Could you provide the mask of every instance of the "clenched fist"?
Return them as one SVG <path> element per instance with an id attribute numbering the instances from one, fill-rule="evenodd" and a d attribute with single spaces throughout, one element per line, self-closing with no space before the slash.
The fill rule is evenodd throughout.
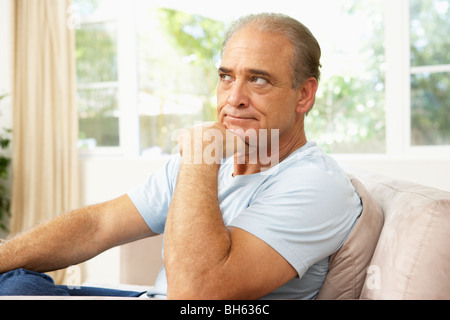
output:
<path id="1" fill-rule="evenodd" d="M 235 155 L 242 159 L 251 149 L 245 141 L 245 135 L 243 131 L 239 130 L 231 130 L 227 129 L 219 122 L 213 123 L 204 123 L 200 126 L 196 126 L 188 129 L 183 129 L 178 136 L 178 145 L 183 161 L 190 164 L 210 164 L 215 163 L 220 164 L 223 159 Z"/>

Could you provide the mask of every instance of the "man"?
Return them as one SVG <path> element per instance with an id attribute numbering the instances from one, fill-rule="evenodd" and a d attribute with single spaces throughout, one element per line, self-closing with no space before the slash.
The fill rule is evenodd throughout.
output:
<path id="1" fill-rule="evenodd" d="M 149 296 L 166 296 L 170 299 L 248 299 L 271 298 L 310 299 L 316 296 L 327 273 L 328 257 L 337 250 L 348 235 L 362 210 L 360 200 L 345 173 L 313 143 L 307 141 L 304 126 L 304 117 L 313 105 L 320 75 L 320 47 L 310 31 L 295 20 L 282 15 L 261 14 L 242 18 L 231 29 L 224 43 L 217 93 L 218 122 L 213 125 L 184 131 L 179 140 L 179 153 L 145 183 L 118 199 L 65 214 L 15 238 L 0 247 L 0 287 L 3 280 L 9 291 L 2 294 L 14 294 L 17 280 L 28 275 L 42 277 L 39 273 L 64 267 L 84 261 L 111 247 L 164 232 L 164 265 Z M 261 151 L 263 147 L 273 161 L 262 161 Z M 57 286 L 67 294 L 73 294 L 63 287 Z M 266 139 L 258 133 L 267 133 Z"/>

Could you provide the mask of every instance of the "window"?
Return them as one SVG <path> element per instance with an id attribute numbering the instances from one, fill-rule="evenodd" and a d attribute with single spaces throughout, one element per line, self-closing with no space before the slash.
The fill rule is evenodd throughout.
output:
<path id="1" fill-rule="evenodd" d="M 445 0 L 365 0 L 278 1 L 273 3 L 230 1 L 219 9 L 213 2 L 194 0 L 188 2 L 153 0 L 74 0 L 80 8 L 82 19 L 81 27 L 77 31 L 77 66 L 80 121 L 80 145 L 89 150 L 114 152 L 129 155 L 159 155 L 172 153 L 176 144 L 175 135 L 177 129 L 203 121 L 215 120 L 215 89 L 217 82 L 217 65 L 223 37 L 230 23 L 239 16 L 253 12 L 275 11 L 288 14 L 301 21 L 314 33 L 322 47 L 322 76 L 316 102 L 305 123 L 308 139 L 317 141 L 328 153 L 371 153 L 404 154 L 409 146 L 446 145 L 450 141 L 449 60 L 450 44 L 446 36 L 449 31 L 449 2 Z"/>
<path id="2" fill-rule="evenodd" d="M 450 2 L 446 0 L 410 0 L 410 34 L 411 60 L 411 145 L 415 146 L 432 145 L 450 145 L 450 37 Z"/>
<path id="3" fill-rule="evenodd" d="M 107 7 L 104 2 L 92 0 L 80 0 L 76 2 L 82 17 L 80 28 L 76 29 L 76 56 L 77 82 L 78 88 L 77 99 L 79 114 L 79 146 L 90 148 L 101 147 L 118 147 L 120 142 L 119 136 L 118 97 L 119 88 L 118 75 L 117 20 L 117 12 L 110 10 L 115 6 Z"/>
<path id="4" fill-rule="evenodd" d="M 450 122 L 448 117 L 450 104 L 449 99 L 449 41 L 446 35 L 450 27 L 450 15 L 449 2 L 440 0 L 408 0 L 390 1 L 386 0 L 386 34 L 386 59 L 387 63 L 386 74 L 386 144 L 387 154 L 392 156 L 433 157 L 446 157 L 450 156 L 449 139 Z"/>
<path id="5" fill-rule="evenodd" d="M 322 48 L 322 76 L 317 97 L 316 104 L 307 118 L 305 124 L 308 136 L 319 143 L 326 151 L 333 153 L 385 153 L 385 101 L 384 10 L 383 1 L 371 0 L 369 1 L 322 1 L 298 18 L 306 24 L 316 36 Z M 308 16 L 315 17 L 311 21 Z M 320 10 L 321 6 L 327 10 Z"/>
<path id="6" fill-rule="evenodd" d="M 384 152 L 384 97 L 383 6 L 381 0 L 359 1 L 326 1 L 329 9 L 320 18 L 310 19 L 324 3 L 305 2 L 301 10 L 294 10 L 300 3 L 282 2 L 277 5 L 277 9 L 294 16 L 312 29 L 322 46 L 324 71 L 316 105 L 307 119 L 309 138 L 317 141 L 330 152 Z M 224 34 L 229 23 L 243 13 L 237 10 L 232 14 L 225 13 L 225 18 L 217 18 L 215 5 L 200 9 L 204 15 L 188 13 L 181 7 L 169 8 L 159 7 L 153 2 L 139 0 L 137 13 L 139 82 L 139 108 L 141 152 L 168 153 L 174 146 L 175 140 L 173 134 L 177 128 L 191 125 L 196 121 L 209 121 L 215 119 L 215 89 L 217 82 L 216 64 L 220 59 L 219 55 Z M 259 6 L 258 11 L 274 10 Z M 333 28 L 327 23 L 333 20 Z"/>
<path id="7" fill-rule="evenodd" d="M 176 146 L 176 129 L 191 126 L 200 121 L 216 121 L 215 104 L 215 92 L 218 79 L 216 65 L 220 58 L 220 50 L 225 30 L 224 22 L 196 14 L 191 14 L 184 11 L 171 8 L 161 7 L 151 1 L 137 1 L 138 8 L 136 20 L 138 40 L 138 109 L 140 133 L 140 152 L 144 155 L 151 155 L 170 154 Z"/>
<path id="8" fill-rule="evenodd" d="M 77 101 L 79 114 L 79 145 L 83 154 L 132 155 L 137 155 L 138 137 L 136 111 L 136 52 L 134 12 L 133 2 L 129 2 L 121 0 L 74 0 L 75 12 L 80 16 L 80 24 L 76 30 Z"/>

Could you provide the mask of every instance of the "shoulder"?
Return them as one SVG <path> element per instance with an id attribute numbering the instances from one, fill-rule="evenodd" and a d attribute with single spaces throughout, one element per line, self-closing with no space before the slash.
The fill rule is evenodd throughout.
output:
<path id="1" fill-rule="evenodd" d="M 289 191 L 301 191 L 310 190 L 322 194 L 328 190 L 339 192 L 346 188 L 353 189 L 346 173 L 333 158 L 327 155 L 314 143 L 310 143 L 297 150 L 281 163 L 264 173 L 267 177 L 265 182 L 266 186 L 271 188 L 278 187 L 282 190 Z"/>
<path id="2" fill-rule="evenodd" d="M 346 225 L 350 225 L 360 212 L 360 200 L 348 176 L 335 160 L 323 153 L 320 149 L 316 150 L 312 149 L 305 152 L 294 153 L 286 162 L 280 164 L 280 168 L 272 175 L 268 175 L 254 199 L 250 210 L 260 210 L 260 214 L 276 219 L 278 224 L 284 218 L 286 223 L 304 225 L 307 220 L 312 224 L 329 225 L 338 225 L 344 221 Z"/>

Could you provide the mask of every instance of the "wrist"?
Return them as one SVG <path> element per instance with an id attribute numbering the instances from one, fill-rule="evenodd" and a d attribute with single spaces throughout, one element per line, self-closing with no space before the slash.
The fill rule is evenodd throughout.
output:
<path id="1" fill-rule="evenodd" d="M 180 147 L 180 152 L 182 163 L 192 165 L 206 166 L 211 165 L 216 166 L 221 164 L 223 157 L 223 147 L 222 143 L 220 139 L 210 139 L 207 137 L 203 139 L 184 139 Z"/>
<path id="2" fill-rule="evenodd" d="M 202 175 L 206 176 L 211 175 L 217 175 L 218 172 L 220 168 L 220 161 L 209 163 L 205 162 L 205 161 L 197 163 L 192 162 L 189 158 L 188 160 L 182 158 L 182 160 L 180 166 L 180 171 L 187 172 L 185 171 L 192 173 L 190 174 L 198 175 Z"/>

